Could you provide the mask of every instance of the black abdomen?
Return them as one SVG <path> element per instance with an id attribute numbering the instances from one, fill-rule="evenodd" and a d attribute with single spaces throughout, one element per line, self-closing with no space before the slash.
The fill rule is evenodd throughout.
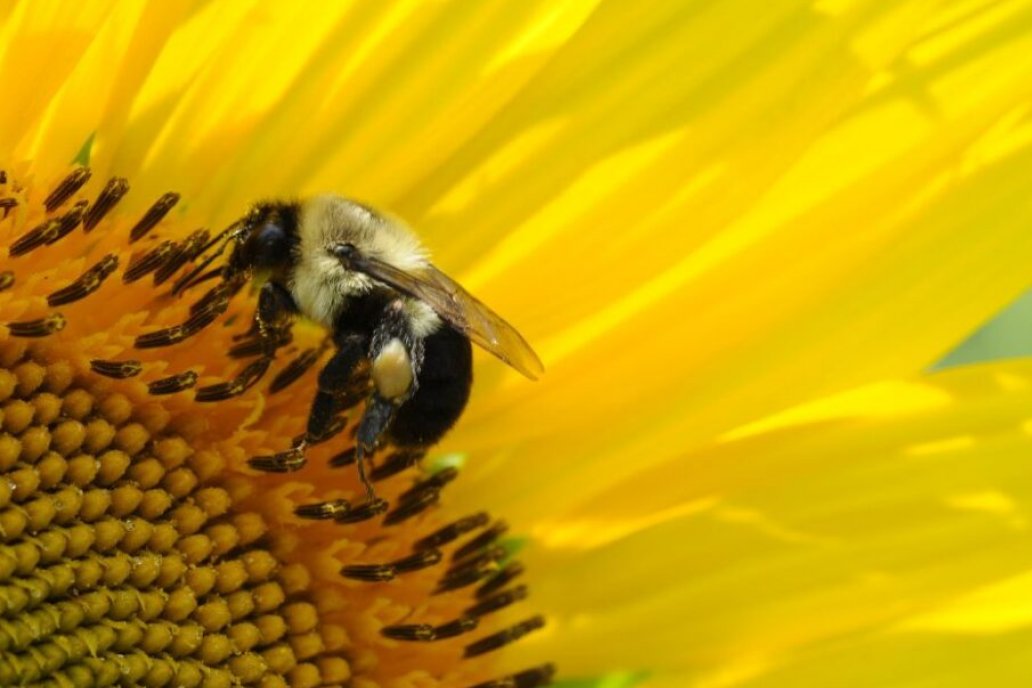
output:
<path id="1" fill-rule="evenodd" d="M 432 444 L 442 437 L 459 418 L 469 398 L 472 380 L 472 355 L 471 344 L 468 338 L 446 325 L 424 340 L 424 357 L 418 377 L 418 390 L 397 411 L 388 433 L 395 444 L 404 446 Z"/>

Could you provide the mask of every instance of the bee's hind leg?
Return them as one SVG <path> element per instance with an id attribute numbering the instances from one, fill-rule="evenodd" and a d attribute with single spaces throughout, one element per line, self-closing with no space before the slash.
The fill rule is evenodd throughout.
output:
<path id="1" fill-rule="evenodd" d="M 374 390 L 368 399 L 357 432 L 355 457 L 361 480 L 371 501 L 376 499 L 375 491 L 366 470 L 365 459 L 373 453 L 390 426 L 398 408 L 406 402 L 418 388 L 417 378 L 423 358 L 423 343 L 421 339 L 414 337 L 402 312 L 402 302 L 397 300 L 390 303 L 374 331 L 369 351 L 370 369 Z"/>
<path id="2" fill-rule="evenodd" d="M 366 459 L 375 451 L 376 447 L 391 421 L 395 410 L 395 404 L 378 393 L 374 393 L 367 401 L 366 407 L 358 427 L 355 459 L 358 467 L 360 480 L 365 488 L 367 497 L 371 501 L 378 499 L 366 469 Z"/>

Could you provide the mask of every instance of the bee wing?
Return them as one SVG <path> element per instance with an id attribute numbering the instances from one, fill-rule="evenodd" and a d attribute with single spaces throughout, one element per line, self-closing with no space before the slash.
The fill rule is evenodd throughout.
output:
<path id="1" fill-rule="evenodd" d="M 544 371 L 544 365 L 529 344 L 518 331 L 498 314 L 437 268 L 431 265 L 426 269 L 427 283 L 434 285 L 419 297 L 425 301 L 443 318 L 458 328 L 477 344 L 529 378 L 536 380 Z M 430 293 L 437 299 L 431 301 Z"/>
<path id="2" fill-rule="evenodd" d="M 532 380 L 536 380 L 544 371 L 543 364 L 523 336 L 500 316 L 441 271 L 429 264 L 417 272 L 409 273 L 374 258 L 354 256 L 350 262 L 349 268 L 366 274 L 409 296 L 425 303 L 443 319 L 470 338 L 474 342 Z"/>

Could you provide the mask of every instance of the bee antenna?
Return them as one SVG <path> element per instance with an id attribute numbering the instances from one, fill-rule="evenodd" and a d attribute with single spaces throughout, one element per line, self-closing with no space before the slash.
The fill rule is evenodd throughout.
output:
<path id="1" fill-rule="evenodd" d="M 178 295 L 191 287 L 212 277 L 216 274 L 222 273 L 222 268 L 213 271 L 202 275 L 206 268 L 217 258 L 224 253 L 227 246 L 243 232 L 239 221 L 232 224 L 214 237 L 201 248 L 198 255 L 203 255 L 207 252 L 216 244 L 221 242 L 221 246 L 203 260 L 188 273 L 175 282 L 171 294 Z"/>

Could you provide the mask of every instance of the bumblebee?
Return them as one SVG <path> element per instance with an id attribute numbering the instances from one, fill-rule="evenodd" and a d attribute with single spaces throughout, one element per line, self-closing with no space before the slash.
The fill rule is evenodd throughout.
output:
<path id="1" fill-rule="evenodd" d="M 284 473 L 304 466 L 304 450 L 311 441 L 324 435 L 356 373 L 367 369 L 372 387 L 357 429 L 355 458 L 369 501 L 377 500 L 364 464 L 383 440 L 403 449 L 419 449 L 434 444 L 454 425 L 468 402 L 472 381 L 472 342 L 480 346 L 529 378 L 536 379 L 543 371 L 542 363 L 525 339 L 506 321 L 429 262 L 427 252 L 409 228 L 357 202 L 333 195 L 322 195 L 303 202 L 263 202 L 216 237 L 203 249 L 201 262 L 174 287 L 179 293 L 216 272 L 225 281 L 247 278 L 260 288 L 253 327 L 265 356 L 271 357 L 298 315 L 326 328 L 336 351 L 321 370 L 304 437 L 294 448 L 275 456 L 251 459 L 252 467 Z M 232 248 L 226 264 L 214 272 L 203 272 L 228 247 Z"/>

